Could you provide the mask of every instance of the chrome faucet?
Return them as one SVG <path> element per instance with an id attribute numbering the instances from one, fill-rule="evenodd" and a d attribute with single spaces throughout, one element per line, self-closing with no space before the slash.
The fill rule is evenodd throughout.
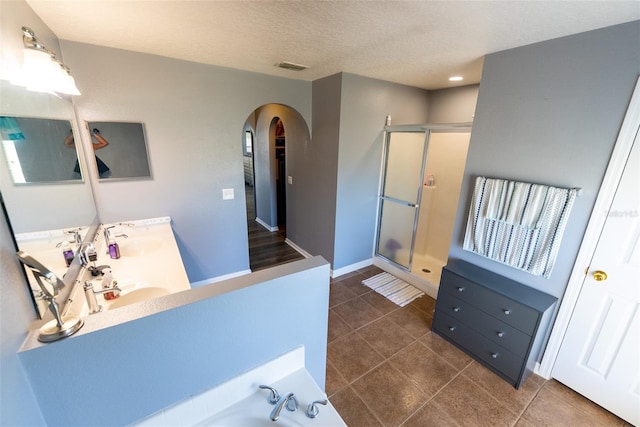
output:
<path id="1" fill-rule="evenodd" d="M 279 419 L 279 415 L 283 407 L 286 407 L 289 411 L 293 412 L 297 410 L 298 403 L 296 397 L 295 399 L 294 393 L 290 392 L 282 396 L 275 405 L 270 415 L 270 419 L 275 422 Z"/>
<path id="2" fill-rule="evenodd" d="M 64 233 L 73 235 L 73 243 L 75 243 L 77 247 L 78 246 L 82 243 L 82 239 L 80 233 L 80 229 L 78 228 L 74 228 L 76 229 L 65 230 Z"/>
<path id="3" fill-rule="evenodd" d="M 121 293 L 121 289 L 116 286 L 105 288 L 97 291 L 93 289 L 93 283 L 90 281 L 85 281 L 83 288 L 84 288 L 86 298 L 89 310 L 89 314 L 94 314 L 99 312 L 102 310 L 102 306 L 99 305 L 96 296 L 98 294 L 103 294 L 107 292 L 113 292 L 117 294 Z"/>
<path id="4" fill-rule="evenodd" d="M 109 230 L 116 227 L 115 225 L 111 225 L 113 226 L 104 227 L 103 234 L 105 242 L 106 252 L 106 254 L 109 254 L 109 244 L 111 240 L 111 235 Z"/>

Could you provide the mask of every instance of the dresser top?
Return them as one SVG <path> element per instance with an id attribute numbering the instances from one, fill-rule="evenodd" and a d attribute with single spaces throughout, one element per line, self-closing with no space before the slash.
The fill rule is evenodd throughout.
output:
<path id="1" fill-rule="evenodd" d="M 541 311 L 545 310 L 557 301 L 557 298 L 538 290 L 522 284 L 518 282 L 459 259 L 450 259 L 444 270 L 448 271 L 469 280 L 480 284 L 504 296 L 518 301 L 521 303 Z"/>

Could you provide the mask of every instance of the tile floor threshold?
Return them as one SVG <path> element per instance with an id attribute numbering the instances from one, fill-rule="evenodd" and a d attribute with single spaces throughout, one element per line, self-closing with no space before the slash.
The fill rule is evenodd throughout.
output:
<path id="1" fill-rule="evenodd" d="M 532 374 L 518 390 L 472 359 L 464 352 L 430 331 L 435 300 L 426 295 L 401 308 L 363 285 L 360 281 L 383 271 L 372 266 L 331 280 L 326 391 L 332 403 L 349 427 L 488 426 L 631 426 L 629 424 L 555 380 L 547 380 Z"/>

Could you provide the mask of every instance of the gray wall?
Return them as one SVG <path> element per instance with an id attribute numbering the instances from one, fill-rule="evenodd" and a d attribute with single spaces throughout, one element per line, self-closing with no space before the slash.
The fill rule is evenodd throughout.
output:
<path id="1" fill-rule="evenodd" d="M 305 160 L 310 138 L 309 129 L 302 116 L 295 110 L 284 105 L 273 104 L 260 107 L 255 113 L 256 121 L 256 130 L 254 146 L 255 187 L 256 201 L 256 216 L 267 225 L 274 227 L 278 226 L 277 208 L 275 145 L 274 131 L 271 127 L 272 122 L 275 117 L 282 119 L 286 132 L 286 173 L 293 177 L 294 185 L 286 185 L 287 213 L 287 237 L 297 243 L 296 235 L 299 228 L 298 219 L 305 216 L 309 207 L 305 205 L 299 205 L 298 200 L 307 190 L 304 185 L 305 168 L 300 166 Z"/>
<path id="2" fill-rule="evenodd" d="M 280 103 L 294 108 L 310 124 L 311 106 L 311 83 L 280 78 L 74 42 L 62 41 L 64 59 L 73 71 L 82 96 L 74 99 L 79 121 L 135 121 L 144 123 L 153 180 L 117 182 L 99 182 L 96 186 L 95 195 L 101 222 L 109 222 L 167 215 L 173 218 L 172 224 L 189 279 L 193 282 L 246 270 L 249 268 L 243 173 L 242 148 L 238 141 L 247 118 L 257 107 L 270 103 Z M 223 188 L 234 188 L 235 200 L 222 201 Z"/>
<path id="3" fill-rule="evenodd" d="M 376 208 L 383 139 L 383 130 L 386 115 L 390 114 L 394 125 L 425 123 L 427 119 L 429 93 L 425 90 L 350 74 L 342 72 L 342 84 L 340 104 L 340 124 L 335 217 L 335 254 L 333 260 L 333 270 L 338 269 L 370 259 L 372 255 L 376 225 Z"/>
<path id="4" fill-rule="evenodd" d="M 563 295 L 591 212 L 640 68 L 640 21 L 548 41 L 488 55 L 485 60 L 467 163 L 450 256 L 464 259 L 558 297 Z M 560 249 L 557 263 L 549 280 L 522 272 L 462 250 L 462 245 L 473 181 L 480 175 L 513 179 L 564 187 L 581 187 L 583 192 L 574 204 Z"/>
<path id="5" fill-rule="evenodd" d="M 341 108 L 340 104 L 342 75 L 337 74 L 313 82 L 312 98 L 313 104 L 313 126 L 312 131 L 313 139 L 310 143 L 304 181 L 308 190 L 301 202 L 309 206 L 309 216 L 300 219 L 300 227 L 298 231 L 298 245 L 313 254 L 320 254 L 333 264 L 334 260 L 334 248 L 337 174 L 338 160 L 339 129 L 341 121 Z"/>
<path id="6" fill-rule="evenodd" d="M 465 86 L 429 91 L 429 102 L 427 123 L 456 123 L 473 122 L 478 95 L 479 85 L 477 84 Z"/>

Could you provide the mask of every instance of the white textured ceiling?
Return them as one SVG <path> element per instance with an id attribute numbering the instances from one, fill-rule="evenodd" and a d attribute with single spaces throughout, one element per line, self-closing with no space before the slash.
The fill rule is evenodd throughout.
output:
<path id="1" fill-rule="evenodd" d="M 508 1 L 374 1 L 250 0 L 244 1 L 27 0 L 34 10 L 60 39 L 111 47 L 273 75 L 310 81 L 343 71 L 369 77 L 430 89 L 480 82 L 483 55 L 490 53 L 554 38 L 640 19 L 640 1 L 567 1 L 563 0 L 547 1 L 516 0 Z M 297 72 L 274 67 L 279 61 L 288 61 L 309 66 L 307 70 Z M 446 80 L 452 74 L 463 75 L 465 80 L 454 84 Z"/>

